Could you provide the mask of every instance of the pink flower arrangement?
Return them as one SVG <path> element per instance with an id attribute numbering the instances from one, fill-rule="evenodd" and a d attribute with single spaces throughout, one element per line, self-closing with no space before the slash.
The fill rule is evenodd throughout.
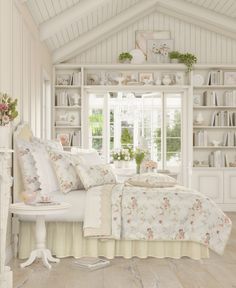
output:
<path id="1" fill-rule="evenodd" d="M 13 100 L 11 97 L 6 94 L 0 94 L 0 126 L 4 126 L 8 124 L 8 123 L 12 121 L 17 117 L 18 113 L 16 110 L 17 100 L 18 99 Z"/>

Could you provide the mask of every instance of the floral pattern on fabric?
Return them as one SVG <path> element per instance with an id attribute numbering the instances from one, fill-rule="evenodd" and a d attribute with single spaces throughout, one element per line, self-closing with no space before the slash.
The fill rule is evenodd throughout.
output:
<path id="1" fill-rule="evenodd" d="M 24 141 L 22 140 L 18 140 L 16 144 L 17 144 L 17 154 L 20 166 L 25 190 L 34 191 L 35 191 L 39 190 L 40 186 L 39 177 L 38 177 L 34 159 L 32 155 L 33 147 L 33 145 L 29 142 Z"/>
<path id="2" fill-rule="evenodd" d="M 165 174 L 157 173 L 142 173 L 144 174 L 139 174 L 132 177 L 127 180 L 126 183 L 127 184 L 134 186 L 144 187 L 161 188 L 168 187 L 172 187 L 176 185 L 176 179 L 173 178 Z"/>
<path id="3" fill-rule="evenodd" d="M 108 164 L 102 164 L 100 165 L 88 166 L 82 165 L 78 165 L 77 167 L 77 171 L 79 175 L 86 190 L 87 190 L 92 187 L 107 184 L 115 184 L 116 182 L 116 178 L 114 174 L 110 165 Z"/>
<path id="4" fill-rule="evenodd" d="M 231 221 L 213 201 L 196 191 L 181 186 L 177 186 L 170 188 L 150 188 L 126 186 L 122 187 L 117 185 L 113 188 L 112 195 L 112 234 L 116 239 L 135 240 L 151 240 L 172 241 L 177 240 L 190 241 L 194 241 L 207 246 L 218 254 L 222 254 L 230 234 L 232 225 Z"/>
<path id="5" fill-rule="evenodd" d="M 60 189 L 63 193 L 67 193 L 73 190 L 79 190 L 84 189 L 83 185 L 76 171 L 75 166 L 79 164 L 75 154 L 67 153 L 61 153 L 58 151 L 49 151 L 50 158 L 53 164 L 57 177 L 59 183 Z"/>

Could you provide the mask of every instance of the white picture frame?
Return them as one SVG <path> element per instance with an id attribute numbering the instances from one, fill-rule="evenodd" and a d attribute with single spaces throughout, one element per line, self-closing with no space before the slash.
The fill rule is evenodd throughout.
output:
<path id="1" fill-rule="evenodd" d="M 147 61 L 147 42 L 148 40 L 163 39 L 170 39 L 171 33 L 170 35 L 170 31 L 159 31 L 137 30 L 135 33 L 135 47 L 136 49 L 140 49 L 144 54 Z"/>
<path id="2" fill-rule="evenodd" d="M 236 85 L 236 71 L 227 71 L 225 72 L 224 73 L 224 85 Z"/>

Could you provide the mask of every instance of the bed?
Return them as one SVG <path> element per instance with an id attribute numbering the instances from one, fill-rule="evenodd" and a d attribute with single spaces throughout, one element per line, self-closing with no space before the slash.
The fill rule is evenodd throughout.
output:
<path id="1" fill-rule="evenodd" d="M 94 256 L 92 257 L 103 256 L 109 258 L 113 258 L 117 256 L 122 256 L 125 258 L 130 258 L 136 256 L 142 258 L 150 257 L 165 258 L 163 257 L 179 258 L 187 256 L 193 259 L 209 258 L 209 249 L 206 245 L 193 241 L 174 240 L 170 241 L 161 241 L 133 240 L 111 239 L 88 237 L 84 237 L 83 225 L 84 219 L 84 211 L 86 199 L 86 192 L 81 190 L 78 194 L 76 190 L 65 195 L 58 191 L 53 196 L 54 200 L 69 202 L 71 206 L 70 210 L 66 214 L 46 219 L 47 223 L 47 244 L 52 253 L 58 257 L 66 257 L 70 256 L 78 258 L 84 256 Z M 15 255 L 22 259 L 28 257 L 34 245 L 34 223 L 31 218 L 24 217 L 18 218 L 13 216 L 13 227 Z M 17 153 L 14 154 L 14 179 L 13 202 L 21 201 L 21 194 L 23 187 L 21 173 L 17 157 Z M 32 133 L 27 124 L 22 124 L 17 129 L 14 135 L 14 140 L 21 139 L 28 140 L 32 137 Z"/>

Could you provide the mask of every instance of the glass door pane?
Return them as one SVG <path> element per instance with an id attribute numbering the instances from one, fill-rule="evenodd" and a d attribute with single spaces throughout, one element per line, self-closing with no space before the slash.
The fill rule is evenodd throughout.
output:
<path id="1" fill-rule="evenodd" d="M 104 156 L 103 153 L 103 147 L 104 141 L 103 137 L 104 113 L 104 95 L 100 95 L 90 94 L 89 97 L 89 147 L 95 149 L 99 152 L 99 154 Z"/>
<path id="2" fill-rule="evenodd" d="M 164 169 L 169 169 L 173 171 L 180 172 L 180 168 L 182 167 L 182 124 L 182 94 L 171 93 L 173 94 L 164 94 L 165 100 L 165 134 L 166 132 L 165 141 L 166 141 L 165 146 L 165 165 Z"/>

